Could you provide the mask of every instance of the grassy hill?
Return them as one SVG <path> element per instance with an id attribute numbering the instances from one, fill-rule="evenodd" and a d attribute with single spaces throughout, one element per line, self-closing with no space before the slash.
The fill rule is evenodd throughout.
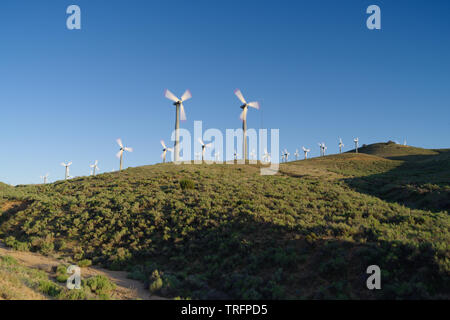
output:
<path id="1" fill-rule="evenodd" d="M 75 262 L 87 259 L 111 269 L 127 269 L 131 277 L 145 282 L 153 292 L 167 297 L 261 299 L 335 299 L 450 298 L 449 210 L 450 150 L 430 150 L 387 144 L 378 144 L 361 148 L 359 154 L 348 153 L 282 164 L 278 176 L 260 176 L 258 165 L 183 165 L 165 164 L 132 168 L 118 172 L 57 182 L 53 184 L 0 189 L 0 238 L 7 239 L 9 245 L 18 249 L 68 257 Z M 382 290 L 371 291 L 366 288 L 366 268 L 373 264 L 380 266 L 382 273 Z"/>

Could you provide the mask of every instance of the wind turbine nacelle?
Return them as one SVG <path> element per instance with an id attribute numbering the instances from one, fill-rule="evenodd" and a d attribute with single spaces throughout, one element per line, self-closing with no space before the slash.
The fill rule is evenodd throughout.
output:
<path id="1" fill-rule="evenodd" d="M 239 107 L 242 109 L 243 109 L 247 107 L 247 104 L 245 104 Z"/>

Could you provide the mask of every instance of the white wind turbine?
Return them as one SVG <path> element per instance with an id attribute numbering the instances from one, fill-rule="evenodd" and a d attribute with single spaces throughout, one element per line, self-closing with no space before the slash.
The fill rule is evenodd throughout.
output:
<path id="1" fill-rule="evenodd" d="M 234 159 L 236 162 L 239 155 L 235 149 L 234 154 Z"/>
<path id="2" fill-rule="evenodd" d="M 285 162 L 287 162 L 289 158 L 290 153 L 289 153 L 287 149 L 285 149 L 284 153 L 285 151 Z"/>
<path id="3" fill-rule="evenodd" d="M 120 164 L 119 171 L 121 171 L 123 167 L 123 157 L 124 151 L 133 152 L 133 148 L 128 147 L 124 147 L 121 139 L 120 138 L 116 140 L 119 146 L 120 146 L 120 150 L 119 151 L 116 155 L 116 157 L 120 158 Z"/>
<path id="4" fill-rule="evenodd" d="M 323 156 L 323 148 L 322 143 L 318 143 L 318 144 L 320 148 L 320 156 Z"/>
<path id="5" fill-rule="evenodd" d="M 304 157 L 306 161 L 307 157 L 307 156 L 310 151 L 310 149 L 307 149 L 303 146 L 302 148 L 304 152 Z"/>
<path id="6" fill-rule="evenodd" d="M 326 143 L 322 143 L 323 155 L 325 156 L 327 148 L 325 144 Z"/>
<path id="7" fill-rule="evenodd" d="M 339 153 L 342 153 L 342 147 L 344 147 L 344 145 L 341 138 L 339 138 Z"/>
<path id="8" fill-rule="evenodd" d="M 47 182 L 47 178 L 48 180 L 49 173 L 48 173 L 44 176 L 40 176 L 41 179 L 43 179 L 43 183 L 46 184 Z"/>
<path id="9" fill-rule="evenodd" d="M 201 151 L 202 158 L 202 162 L 204 161 L 206 148 L 210 148 L 212 145 L 212 143 L 205 144 L 201 138 L 198 138 L 198 140 L 202 147 L 202 153 Z"/>
<path id="10" fill-rule="evenodd" d="M 355 148 L 355 153 L 358 153 L 358 148 L 359 138 L 357 137 L 358 138 L 354 138 Z"/>
<path id="11" fill-rule="evenodd" d="M 187 101 L 188 99 L 192 98 L 192 96 L 189 90 L 186 90 L 182 96 L 181 99 L 177 98 L 174 94 L 167 89 L 166 89 L 165 93 L 165 97 L 174 102 L 173 105 L 177 106 L 176 107 L 176 111 L 175 134 L 174 155 L 174 159 L 177 163 L 180 159 L 179 146 L 179 121 L 181 120 L 182 121 L 186 120 L 186 117 L 184 109 L 183 102 Z"/>
<path id="12" fill-rule="evenodd" d="M 65 167 L 65 179 L 66 181 L 69 177 L 69 168 L 72 163 L 73 162 L 68 162 L 67 164 L 63 162 L 60 164 Z"/>
<path id="13" fill-rule="evenodd" d="M 243 122 L 243 153 L 244 161 L 248 160 L 247 139 L 247 121 L 246 119 L 247 115 L 248 107 L 253 107 L 251 108 L 259 109 L 260 107 L 259 103 L 255 101 L 247 103 L 239 89 L 236 89 L 234 93 L 243 104 L 239 107 L 243 110 L 240 116 L 240 118 Z"/>
<path id="14" fill-rule="evenodd" d="M 251 160 L 255 160 L 256 154 L 255 150 L 253 148 L 252 151 L 250 153 L 250 158 Z"/>
<path id="15" fill-rule="evenodd" d="M 91 165 L 90 164 L 90 168 L 92 168 L 93 172 L 92 170 L 94 177 L 96 174 L 96 170 L 99 170 L 98 164 L 98 160 L 95 160 L 95 163 Z"/>
<path id="16" fill-rule="evenodd" d="M 298 160 L 299 152 L 297 148 L 294 154 L 296 161 Z"/>
<path id="17" fill-rule="evenodd" d="M 167 151 L 173 152 L 173 148 L 167 148 L 164 142 L 164 140 L 161 140 L 160 142 L 162 146 L 163 147 L 161 156 L 163 160 L 163 163 L 167 162 L 166 161 L 166 155 Z"/>
<path id="18" fill-rule="evenodd" d="M 262 160 L 265 162 L 270 162 L 270 155 L 267 151 L 267 149 L 264 149 L 264 154 L 263 152 Z"/>
<path id="19" fill-rule="evenodd" d="M 216 162 L 218 162 L 220 158 L 220 152 L 219 151 L 215 151 L 214 155 L 215 157 Z"/>

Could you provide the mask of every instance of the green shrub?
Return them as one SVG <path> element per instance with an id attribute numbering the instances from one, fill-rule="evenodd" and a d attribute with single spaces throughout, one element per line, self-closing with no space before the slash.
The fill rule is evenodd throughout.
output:
<path id="1" fill-rule="evenodd" d="M 81 267 L 79 268 L 88 267 L 92 265 L 92 261 L 88 259 L 85 259 L 77 262 L 77 266 Z"/>
<path id="2" fill-rule="evenodd" d="M 116 284 L 112 282 L 105 276 L 101 275 L 97 275 L 87 279 L 85 282 L 86 286 L 94 293 L 102 296 L 100 297 L 105 299 L 110 297 L 109 296 L 116 287 Z"/>
<path id="3" fill-rule="evenodd" d="M 190 189 L 194 189 L 195 188 L 195 184 L 192 180 L 186 179 L 182 179 L 180 182 L 180 186 L 182 190 Z"/>
<path id="4" fill-rule="evenodd" d="M 152 294 L 156 292 L 162 288 L 163 286 L 163 281 L 159 272 L 157 271 L 159 270 L 154 270 L 150 278 L 150 282 L 149 289 Z"/>

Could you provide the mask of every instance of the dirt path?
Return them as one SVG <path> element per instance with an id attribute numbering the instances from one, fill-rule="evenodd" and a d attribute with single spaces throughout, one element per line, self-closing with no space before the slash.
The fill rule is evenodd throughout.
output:
<path id="1" fill-rule="evenodd" d="M 127 300 L 133 299 L 152 300 L 164 300 L 165 298 L 151 295 L 148 289 L 146 289 L 142 283 L 136 280 L 128 279 L 127 276 L 127 272 L 121 271 L 112 271 L 101 268 L 93 267 L 81 268 L 81 273 L 82 277 L 88 277 L 98 275 L 103 275 L 107 277 L 117 285 L 113 298 Z M 53 268 L 64 262 L 53 258 L 44 256 L 36 253 L 28 252 L 15 251 L 5 247 L 4 245 L 0 243 L 0 255 L 8 255 L 13 257 L 23 265 L 27 267 L 39 269 L 53 275 Z"/>

